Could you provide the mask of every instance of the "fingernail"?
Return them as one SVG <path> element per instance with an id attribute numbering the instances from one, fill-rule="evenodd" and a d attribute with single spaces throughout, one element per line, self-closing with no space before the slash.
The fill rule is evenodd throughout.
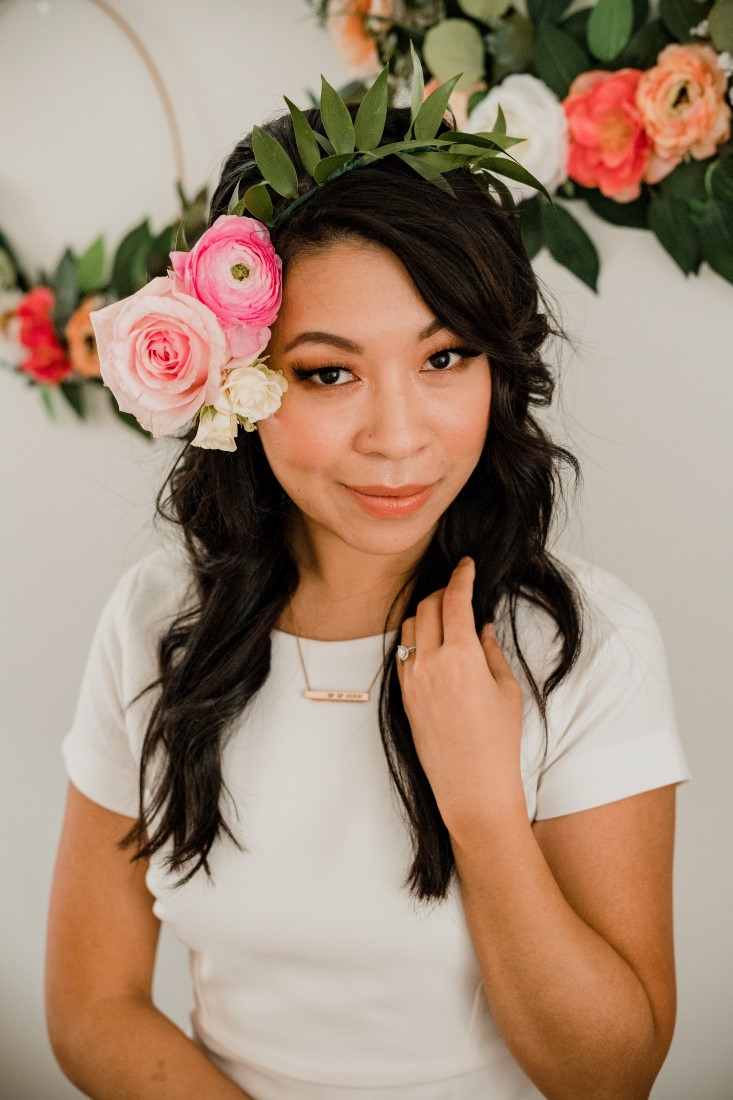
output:
<path id="1" fill-rule="evenodd" d="M 460 560 L 458 564 L 461 565 L 468 563 L 472 563 L 473 559 L 469 556 L 463 556 Z"/>

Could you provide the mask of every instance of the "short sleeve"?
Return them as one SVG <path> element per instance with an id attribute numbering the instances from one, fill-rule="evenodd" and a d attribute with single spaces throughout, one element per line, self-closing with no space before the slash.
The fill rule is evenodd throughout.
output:
<path id="1" fill-rule="evenodd" d="M 691 778 L 677 727 L 666 655 L 658 624 L 646 603 L 626 584 L 595 565 L 588 572 L 585 582 L 590 599 L 589 637 L 583 655 L 557 690 L 558 700 L 553 712 L 548 751 L 538 782 L 536 818 L 540 820 L 592 808 L 662 786 L 684 782 Z"/>
<path id="2" fill-rule="evenodd" d="M 104 606 L 96 628 L 82 678 L 73 721 L 60 746 L 68 776 L 77 788 L 90 799 L 115 812 L 133 817 L 138 817 L 139 768 L 133 754 L 124 716 L 122 683 L 124 663 L 121 629 L 136 574 L 130 570 L 122 578 Z"/>

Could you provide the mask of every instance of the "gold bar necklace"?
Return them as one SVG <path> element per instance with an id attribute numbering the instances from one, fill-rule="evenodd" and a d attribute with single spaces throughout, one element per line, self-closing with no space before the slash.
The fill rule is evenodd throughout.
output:
<path id="1" fill-rule="evenodd" d="M 296 630 L 295 636 L 298 653 L 306 684 L 306 689 L 303 693 L 304 697 L 308 699 L 322 701 L 365 702 L 369 700 L 371 690 L 382 671 L 381 664 L 367 691 L 317 690 L 312 689 L 308 676 L 301 647 L 294 614 L 291 606 L 290 610 Z"/>

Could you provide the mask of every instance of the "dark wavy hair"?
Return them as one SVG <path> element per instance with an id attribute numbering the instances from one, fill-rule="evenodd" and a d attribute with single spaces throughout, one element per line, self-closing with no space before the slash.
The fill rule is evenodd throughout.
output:
<path id="1" fill-rule="evenodd" d="M 542 716 L 547 746 L 546 701 L 577 659 L 582 633 L 582 604 L 572 575 L 547 549 L 557 503 L 564 500 L 563 465 L 574 471 L 576 490 L 582 478 L 577 458 L 549 438 L 530 409 L 550 405 L 556 383 L 541 354 L 549 336 L 561 336 L 523 247 L 515 210 L 486 194 L 465 167 L 449 172 L 454 196 L 437 188 L 395 157 L 347 173 L 321 187 L 289 214 L 271 236 L 286 271 L 295 257 L 342 240 L 375 242 L 397 255 L 433 314 L 468 344 L 487 353 L 492 370 L 491 426 L 475 469 L 439 521 L 433 539 L 389 610 L 384 631 L 398 602 L 412 584 L 402 618 L 413 616 L 420 600 L 446 584 L 460 557 L 469 553 L 476 561 L 473 607 L 477 629 L 493 619 L 498 599 L 506 597 L 513 643 Z M 222 747 L 271 670 L 271 633 L 299 582 L 298 566 L 286 544 L 285 523 L 293 505 L 269 467 L 258 433 L 238 432 L 235 453 L 190 447 L 193 427 L 157 497 L 156 514 L 181 528 L 194 582 L 195 600 L 176 617 L 158 643 L 159 677 L 138 695 L 159 687 L 141 751 L 139 819 L 119 845 L 138 844 L 134 859 L 149 857 L 172 840 L 165 862 L 170 871 L 197 861 L 174 886 L 183 886 L 201 867 L 212 878 L 207 857 L 221 832 L 246 852 L 222 814 Z M 384 670 L 379 701 L 379 727 L 392 781 L 402 802 L 415 856 L 403 884 L 420 901 L 445 898 L 455 866 L 449 834 L 415 749 L 396 670 L 395 643 L 384 647 Z M 551 615 L 560 644 L 558 663 L 544 684 L 538 686 L 522 652 L 515 611 L 522 597 Z M 248 133 L 227 157 L 210 205 L 209 226 L 225 212 L 238 181 L 240 194 L 260 179 Z M 301 194 L 314 186 L 299 157 L 289 113 L 264 126 L 285 147 L 299 172 Z M 383 141 L 400 141 L 410 125 L 408 108 L 389 109 Z M 159 748 L 165 761 L 145 807 L 145 774 Z M 305 111 L 312 128 L 324 133 L 318 109 Z M 276 200 L 275 214 L 289 201 Z M 154 833 L 146 832 L 160 814 Z"/>

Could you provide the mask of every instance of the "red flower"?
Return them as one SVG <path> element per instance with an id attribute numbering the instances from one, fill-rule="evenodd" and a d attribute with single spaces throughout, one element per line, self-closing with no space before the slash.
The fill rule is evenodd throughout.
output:
<path id="1" fill-rule="evenodd" d="M 18 365 L 21 371 L 30 375 L 37 382 L 56 386 L 72 372 L 72 366 L 68 361 L 63 347 L 56 334 L 51 314 L 54 304 L 54 295 L 50 288 L 40 285 L 28 292 L 18 305 L 16 312 L 20 322 L 18 336 L 21 345 L 29 349 L 30 355 Z"/>
<path id="2" fill-rule="evenodd" d="M 637 86 L 642 75 L 641 70 L 627 68 L 614 72 L 595 70 L 581 74 L 573 81 L 563 105 L 568 120 L 570 143 L 568 165 L 568 175 L 584 187 L 598 187 L 603 194 L 620 202 L 631 201 L 639 196 L 644 175 L 651 156 L 651 142 L 645 130 L 636 102 Z"/>

